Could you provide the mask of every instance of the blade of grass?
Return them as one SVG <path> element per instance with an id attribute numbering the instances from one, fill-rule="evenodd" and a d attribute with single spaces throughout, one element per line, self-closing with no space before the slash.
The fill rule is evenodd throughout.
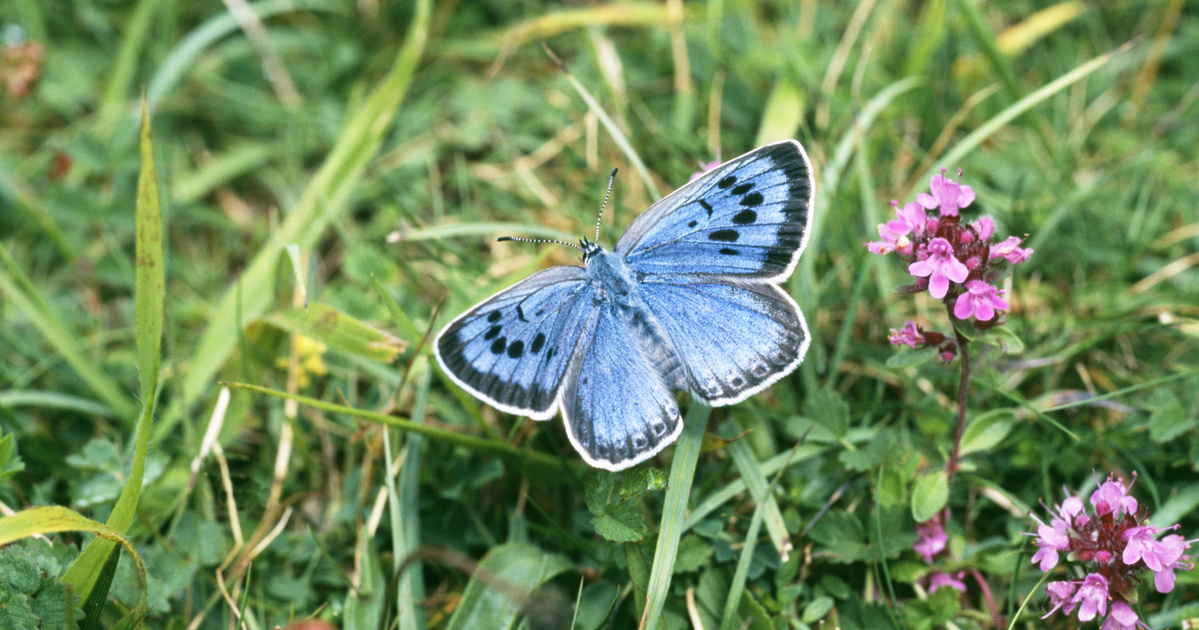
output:
<path id="1" fill-rule="evenodd" d="M 394 571 L 398 571 L 402 561 L 421 547 L 419 491 L 423 438 L 416 434 L 409 434 L 406 439 L 404 460 L 401 466 L 398 485 L 391 475 L 387 475 L 390 515 L 393 525 Z M 426 628 L 427 624 L 421 603 L 425 598 L 425 592 L 422 566 L 419 560 L 399 577 L 396 595 L 399 628 Z M 426 410 L 431 382 L 428 362 L 426 359 L 416 381 L 416 395 L 411 414 L 414 422 L 423 423 Z M 388 446 L 387 466 L 391 470 L 390 446 Z M 386 439 L 390 431 L 385 432 Z"/>
<path id="2" fill-rule="evenodd" d="M 0 294 L 7 296 L 9 302 L 25 315 L 39 331 L 55 352 L 79 377 L 98 398 L 111 409 L 114 415 L 129 428 L 137 412 L 137 406 L 125 393 L 125 388 L 109 377 L 102 367 L 89 360 L 77 343 L 75 334 L 69 331 L 12 257 L 7 248 L 0 244 Z"/>
<path id="3" fill-rule="evenodd" d="M 142 109 L 140 149 L 141 169 L 139 176 L 136 210 L 136 285 L 137 351 L 142 408 L 136 431 L 134 454 L 129 475 L 105 525 L 123 535 L 134 520 L 144 477 L 146 458 L 149 450 L 151 429 L 158 388 L 161 344 L 164 314 L 164 285 L 165 281 L 161 210 L 159 200 L 151 129 L 144 99 Z M 88 545 L 61 577 L 86 601 L 116 543 L 98 537 Z"/>
<path id="4" fill-rule="evenodd" d="M 208 387 L 235 347 L 242 322 L 255 318 L 266 311 L 274 295 L 275 268 L 285 246 L 293 243 L 302 249 L 310 249 L 329 225 L 344 213 L 370 162 L 377 155 L 385 134 L 390 128 L 423 54 L 430 24 L 431 0 L 418 0 L 415 15 L 405 41 L 391 69 L 374 91 L 351 116 L 337 143 L 287 217 L 259 251 L 236 284 L 229 288 L 214 310 L 208 326 L 196 347 L 190 369 L 183 378 L 180 404 L 172 408 L 158 425 L 156 435 L 161 438 L 184 416 L 184 412 Z"/>
<path id="5" fill-rule="evenodd" d="M 730 630 L 735 627 L 736 620 L 735 616 L 745 591 L 745 584 L 748 576 L 748 572 L 756 545 L 758 533 L 769 503 L 758 503 L 755 509 L 744 540 L 744 544 L 729 588 L 720 626 L 721 630 Z"/>
<path id="6" fill-rule="evenodd" d="M 640 622 L 640 628 L 648 630 L 655 628 L 662 615 L 669 589 L 680 539 L 687 514 L 687 505 L 705 429 L 711 409 L 705 402 L 694 398 L 684 420 L 684 427 L 676 445 L 669 480 L 670 485 L 665 496 L 660 527 L 649 582 L 646 607 Z"/>
<path id="7" fill-rule="evenodd" d="M 761 471 L 760 465 L 745 440 L 735 440 L 728 444 L 726 451 L 730 456 L 750 491 L 751 495 L 759 506 L 765 506 L 766 511 L 763 517 L 767 526 L 768 533 L 776 549 L 784 561 L 793 547 L 775 497 L 768 491 L 769 483 Z"/>
<path id="8" fill-rule="evenodd" d="M 118 120 L 127 115 L 127 109 L 133 96 L 132 84 L 135 77 L 140 54 L 146 44 L 146 40 L 158 8 L 162 4 L 161 0 L 140 0 L 125 23 L 125 29 L 119 38 L 120 44 L 110 74 L 105 82 L 105 89 L 98 106 L 97 121 L 97 128 L 101 137 L 107 137 Z"/>
<path id="9" fill-rule="evenodd" d="M 497 456 L 528 470 L 530 474 L 557 476 L 572 476 L 563 460 L 543 453 L 519 449 L 502 441 L 486 439 L 442 429 L 381 413 L 363 410 L 304 396 L 291 395 L 286 392 L 243 383 L 226 383 L 227 386 L 266 395 L 294 400 L 301 404 L 332 413 L 338 413 L 395 427 L 439 441 L 455 445 L 483 454 Z"/>

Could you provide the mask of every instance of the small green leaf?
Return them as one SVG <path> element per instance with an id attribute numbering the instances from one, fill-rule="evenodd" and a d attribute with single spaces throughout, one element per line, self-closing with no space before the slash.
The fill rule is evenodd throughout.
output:
<path id="1" fill-rule="evenodd" d="M 828 429 L 837 437 L 843 437 L 848 429 L 849 410 L 848 405 L 838 392 L 830 389 L 820 389 L 805 400 L 803 407 L 804 414 L 814 422 Z"/>
<path id="2" fill-rule="evenodd" d="M 804 623 L 813 624 L 819 620 L 824 618 L 832 608 L 835 602 L 830 596 L 820 596 L 811 601 L 804 609 L 801 615 L 801 619 Z"/>
<path id="3" fill-rule="evenodd" d="M 604 513 L 593 517 L 591 521 L 599 535 L 608 540 L 615 542 L 636 542 L 643 539 L 648 527 L 643 517 L 628 503 L 619 502 L 606 505 Z"/>
<path id="4" fill-rule="evenodd" d="M 946 473 L 943 469 L 935 472 L 918 477 L 914 483 L 911 504 L 913 518 L 919 523 L 927 521 L 931 518 L 947 504 L 948 496 L 948 482 Z"/>
<path id="5" fill-rule="evenodd" d="M 675 574 L 696 571 L 708 564 L 713 554 L 713 547 L 701 537 L 693 533 L 688 533 L 680 540 L 679 549 L 674 569 Z"/>
<path id="6" fill-rule="evenodd" d="M 860 521 L 853 515 L 840 510 L 830 510 L 808 534 L 813 540 L 826 546 L 834 560 L 847 563 L 863 560 L 867 555 L 867 549 L 865 543 L 864 529 Z"/>
<path id="7" fill-rule="evenodd" d="M 1007 355 L 1014 355 L 1022 353 L 1025 347 L 1023 342 L 1008 326 L 996 326 L 988 331 L 988 335 L 982 335 L 981 340 L 998 348 Z"/>
<path id="8" fill-rule="evenodd" d="M 0 436 L 0 482 L 19 473 L 24 470 L 25 465 L 17 453 L 16 448 L 15 437 L 12 434 Z"/>
<path id="9" fill-rule="evenodd" d="M 904 350 L 897 353 L 888 358 L 886 362 L 886 366 L 891 369 L 904 369 L 928 363 L 938 356 L 938 351 L 933 346 L 914 350 Z"/>
<path id="10" fill-rule="evenodd" d="M 527 604 L 544 605 L 552 598 L 538 596 L 535 591 L 543 584 L 572 566 L 561 556 L 547 553 L 532 545 L 524 543 L 505 543 L 491 549 L 479 563 L 476 571 L 467 586 L 447 626 L 447 630 L 461 630 L 479 628 L 510 628 Z"/>
<path id="11" fill-rule="evenodd" d="M 1013 425 L 1015 416 L 1013 411 L 1009 409 L 996 409 L 984 413 L 971 420 L 964 430 L 959 453 L 964 456 L 970 453 L 990 450 L 1003 440 L 1009 433 Z"/>
<path id="12" fill-rule="evenodd" d="M 584 497 L 586 505 L 593 516 L 599 516 L 605 513 L 615 482 L 616 475 L 610 473 L 596 471 L 586 477 L 584 481 Z"/>

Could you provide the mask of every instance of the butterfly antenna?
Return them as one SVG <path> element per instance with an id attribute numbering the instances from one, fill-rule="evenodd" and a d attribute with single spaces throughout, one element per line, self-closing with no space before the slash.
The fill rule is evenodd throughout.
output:
<path id="1" fill-rule="evenodd" d="M 510 241 L 532 243 L 544 243 L 565 245 L 579 250 L 584 252 L 583 248 L 576 244 L 564 241 L 549 239 L 533 239 L 517 237 L 504 236 L 497 238 L 497 241 Z"/>
<path id="2" fill-rule="evenodd" d="M 618 169 L 614 168 L 611 172 L 609 182 L 603 203 L 602 204 L 597 218 L 596 235 L 595 241 L 599 241 L 602 218 L 603 211 L 609 199 L 615 176 L 617 173 Z"/>

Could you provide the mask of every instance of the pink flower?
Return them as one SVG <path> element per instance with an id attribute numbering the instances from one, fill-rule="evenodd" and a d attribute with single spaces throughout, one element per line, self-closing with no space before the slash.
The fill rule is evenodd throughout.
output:
<path id="1" fill-rule="evenodd" d="M 997 310 L 1005 310 L 1009 308 L 1009 303 L 1000 296 L 1000 292 L 994 287 L 980 280 L 971 280 L 965 284 L 967 292 L 960 294 L 955 302 L 954 317 L 964 320 L 974 316 L 980 321 L 988 321 L 994 318 Z"/>
<path id="2" fill-rule="evenodd" d="M 907 237 L 906 232 L 894 229 L 893 224 L 900 223 L 896 221 L 891 221 L 885 224 L 881 224 L 877 226 L 881 241 L 865 243 L 869 251 L 876 254 L 886 254 L 895 251 L 899 251 L 906 254 L 910 254 L 912 249 L 912 241 Z"/>
<path id="3" fill-rule="evenodd" d="M 933 564 L 933 557 L 945 549 L 947 541 L 947 534 L 938 517 L 925 522 L 917 524 L 918 541 L 912 546 L 925 560 L 929 564 Z"/>
<path id="4" fill-rule="evenodd" d="M 1076 594 L 1072 597 L 1072 602 L 1079 604 L 1079 611 L 1078 616 L 1079 620 L 1085 622 L 1105 613 L 1107 604 L 1109 598 L 1107 578 L 1100 574 L 1090 573 L 1084 579 Z"/>
<path id="5" fill-rule="evenodd" d="M 1039 525 L 1037 529 L 1037 543 L 1039 547 L 1031 560 L 1034 564 L 1038 563 L 1043 572 L 1047 572 L 1055 567 L 1058 561 L 1058 552 L 1070 551 L 1070 539 L 1066 531 L 1066 523 L 1054 519 L 1054 525 L 1047 525 L 1034 515 L 1030 513 L 1030 517 L 1037 521 Z"/>
<path id="6" fill-rule="evenodd" d="M 1068 615 L 1073 611 L 1076 606 L 1073 597 L 1077 587 L 1076 583 L 1069 581 L 1057 581 L 1046 584 L 1046 590 L 1050 598 L 1050 603 L 1054 605 L 1051 610 L 1040 618 L 1044 619 L 1060 608 L 1063 610 L 1063 614 Z"/>
<path id="7" fill-rule="evenodd" d="M 1105 515 L 1114 511 L 1118 516 L 1120 512 L 1131 515 L 1137 511 L 1138 503 L 1134 497 L 1128 495 L 1128 489 L 1124 484 L 1122 479 L 1114 480 L 1110 477 L 1091 495 L 1090 500 L 1099 515 Z"/>
<path id="8" fill-rule="evenodd" d="M 1111 608 L 1110 613 L 1102 625 L 1100 630 L 1135 630 L 1139 620 L 1138 616 L 1129 604 L 1123 601 L 1113 601 Z"/>
<path id="9" fill-rule="evenodd" d="M 969 186 L 958 184 L 944 177 L 945 169 L 942 169 L 942 174 L 933 176 L 930 185 L 932 194 L 923 193 L 917 194 L 917 200 L 925 209 L 931 209 L 939 207 L 941 216 L 957 216 L 959 209 L 970 205 L 975 198 L 974 190 Z M 960 181 L 961 173 L 959 168 L 958 175 Z"/>
<path id="10" fill-rule="evenodd" d="M 1165 537 L 1159 542 L 1158 559 L 1163 567 L 1155 573 L 1155 588 L 1161 593 L 1168 593 L 1173 589 L 1175 580 L 1174 569 L 1180 567 L 1188 569 L 1194 568 L 1192 563 L 1184 562 L 1190 558 L 1183 555 L 1193 541 L 1184 540 L 1182 536 L 1176 534 L 1172 534 Z"/>
<path id="11" fill-rule="evenodd" d="M 933 571 L 928 576 L 928 592 L 932 593 L 943 587 L 951 587 L 963 593 L 966 593 L 966 586 L 962 580 L 965 575 L 965 571 L 961 571 L 955 575 Z"/>
<path id="12" fill-rule="evenodd" d="M 1131 528 L 1125 531 L 1123 536 L 1128 542 L 1121 556 L 1125 564 L 1131 565 L 1143 560 L 1146 566 L 1151 570 L 1157 572 L 1161 571 L 1163 567 L 1163 557 L 1167 552 L 1166 548 L 1155 537 L 1159 533 L 1153 525 L 1145 525 Z"/>
<path id="13" fill-rule="evenodd" d="M 1020 248 L 1019 246 L 1023 240 L 1018 237 L 1012 236 L 1003 241 L 995 244 L 990 247 L 989 258 L 993 260 L 998 258 L 1002 258 L 1007 260 L 1013 264 L 1021 263 L 1027 260 L 1034 251 L 1029 248 Z"/>
<path id="14" fill-rule="evenodd" d="M 931 296 L 937 299 L 942 299 L 947 294 L 950 281 L 960 283 L 965 281 L 969 273 L 967 267 L 954 256 L 953 248 L 948 240 L 939 237 L 931 240 L 927 247 L 928 258 L 911 263 L 908 270 L 911 275 L 918 277 L 929 277 L 929 288 Z"/>
<path id="15" fill-rule="evenodd" d="M 925 342 L 925 337 L 920 332 L 914 322 L 908 321 L 900 330 L 891 329 L 889 339 L 891 345 L 895 345 L 906 344 L 915 349 L 920 344 Z"/>

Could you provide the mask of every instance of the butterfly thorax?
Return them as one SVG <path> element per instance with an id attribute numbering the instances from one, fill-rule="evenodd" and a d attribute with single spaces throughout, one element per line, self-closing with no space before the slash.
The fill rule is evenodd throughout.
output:
<path id="1" fill-rule="evenodd" d="M 660 321 L 655 317 L 639 294 L 642 278 L 627 265 L 622 255 L 605 251 L 602 247 L 583 240 L 585 269 L 595 289 L 597 305 L 611 305 L 616 316 L 626 324 L 635 345 L 651 365 L 659 366 L 665 384 L 672 389 L 687 389 L 686 371 L 678 353 Z"/>

